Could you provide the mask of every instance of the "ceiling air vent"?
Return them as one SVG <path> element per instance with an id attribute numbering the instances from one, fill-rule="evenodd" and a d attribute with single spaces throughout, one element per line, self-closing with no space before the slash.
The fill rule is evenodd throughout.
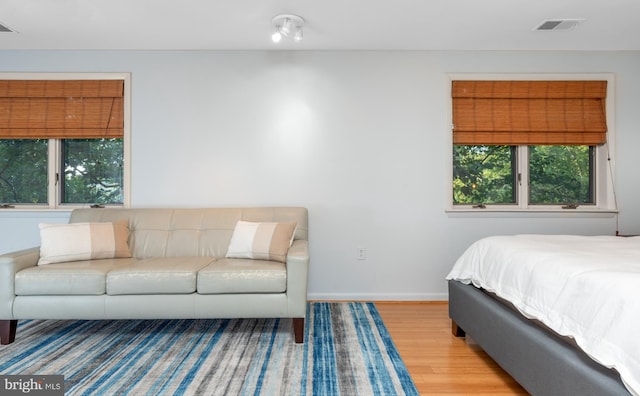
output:
<path id="1" fill-rule="evenodd" d="M 583 19 L 554 19 L 552 20 L 545 20 L 538 26 L 533 30 L 542 31 L 566 31 L 574 29 L 584 21 Z"/>
<path id="2" fill-rule="evenodd" d="M 1 23 L 0 24 L 0 33 L 4 33 L 6 32 L 11 33 L 16 32 L 5 25 Z"/>

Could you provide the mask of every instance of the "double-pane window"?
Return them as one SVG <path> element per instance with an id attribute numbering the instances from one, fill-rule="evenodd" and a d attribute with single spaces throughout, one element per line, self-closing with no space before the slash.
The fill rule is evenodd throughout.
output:
<path id="1" fill-rule="evenodd" d="M 518 197 L 526 195 L 528 205 L 595 205 L 595 147 L 582 145 L 506 146 L 454 145 L 453 150 L 453 202 L 457 205 L 516 205 L 524 201 Z M 524 187 L 523 171 L 519 167 L 520 163 L 527 168 L 528 182 Z M 518 152 L 528 160 L 524 163 L 518 160 Z"/>

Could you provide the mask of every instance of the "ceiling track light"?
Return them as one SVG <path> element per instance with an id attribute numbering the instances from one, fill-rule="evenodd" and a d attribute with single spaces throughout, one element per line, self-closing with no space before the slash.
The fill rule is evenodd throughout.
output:
<path id="1" fill-rule="evenodd" d="M 282 14 L 276 16 L 272 19 L 272 23 L 274 30 L 271 37 L 273 42 L 276 43 L 280 42 L 285 37 L 292 37 L 295 42 L 301 41 L 303 37 L 303 31 L 304 19 L 300 16 L 289 14 Z"/>

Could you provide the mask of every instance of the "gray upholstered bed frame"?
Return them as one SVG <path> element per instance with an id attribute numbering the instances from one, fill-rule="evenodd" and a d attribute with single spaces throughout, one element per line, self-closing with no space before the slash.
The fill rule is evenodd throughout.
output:
<path id="1" fill-rule="evenodd" d="M 455 336 L 462 337 L 468 334 L 480 346 L 506 371 L 532 395 L 576 395 L 587 396 L 622 395 L 629 396 L 630 394 L 621 381 L 617 372 L 599 365 L 571 343 L 535 322 L 524 318 L 513 307 L 478 288 L 455 281 L 449 281 L 449 314 L 453 322 L 452 329 Z"/>

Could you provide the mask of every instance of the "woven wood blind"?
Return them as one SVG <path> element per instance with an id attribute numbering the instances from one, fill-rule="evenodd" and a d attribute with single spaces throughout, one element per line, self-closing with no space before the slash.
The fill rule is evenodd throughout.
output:
<path id="1" fill-rule="evenodd" d="M 124 133 L 124 112 L 123 107 L 124 81 L 120 80 L 0 80 L 0 138 L 9 139 L 41 139 L 55 138 L 59 139 L 96 138 L 122 138 Z"/>
<path id="2" fill-rule="evenodd" d="M 596 145 L 605 143 L 607 131 L 605 105 L 607 81 L 453 81 L 452 89 L 453 115 L 453 144 L 461 145 Z"/>

